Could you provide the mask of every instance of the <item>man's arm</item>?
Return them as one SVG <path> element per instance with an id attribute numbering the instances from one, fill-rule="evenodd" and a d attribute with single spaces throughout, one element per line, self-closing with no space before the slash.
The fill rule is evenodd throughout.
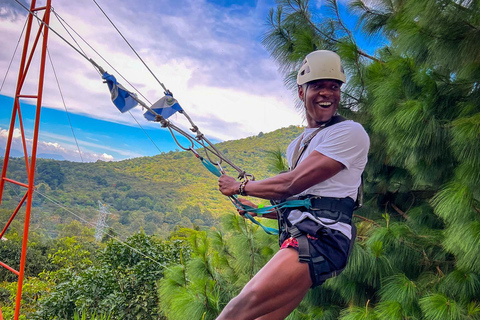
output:
<path id="1" fill-rule="evenodd" d="M 293 195 L 297 194 L 314 185 L 330 178 L 339 172 L 344 168 L 343 164 L 324 155 L 316 151 L 314 151 L 292 171 L 275 176 L 264 180 L 256 181 L 249 181 L 244 188 L 245 193 L 250 196 L 267 199 L 285 199 Z M 219 180 L 219 188 L 222 193 L 227 196 L 237 194 L 240 183 L 231 177 L 224 175 Z"/>

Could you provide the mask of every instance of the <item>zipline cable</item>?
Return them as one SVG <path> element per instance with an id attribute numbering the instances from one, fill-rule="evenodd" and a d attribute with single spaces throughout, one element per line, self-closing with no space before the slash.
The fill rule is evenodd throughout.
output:
<path id="1" fill-rule="evenodd" d="M 112 21 L 105 12 L 99 5 L 95 0 L 92 0 L 108 20 L 117 31 L 127 44 L 132 50 L 144 65 L 159 84 L 160 84 L 166 93 L 168 90 L 165 86 L 156 76 L 141 57 L 137 52 L 131 45 Z"/>
<path id="2" fill-rule="evenodd" d="M 47 48 L 47 52 L 62 100 L 75 141 L 81 158 L 83 163 L 83 158 L 70 119 L 63 94 L 58 79 L 56 72 L 50 53 Z M 84 52 L 81 52 L 60 35 L 34 13 L 32 12 L 17 0 L 14 0 L 19 4 L 37 19 L 37 21 L 47 27 L 68 44 L 82 56 L 91 62 Z M 46 199 L 74 216 L 85 223 L 95 227 L 97 226 L 91 223 L 59 203 L 59 202 L 35 189 L 34 191 Z M 162 267 L 165 267 L 162 263 L 145 254 L 121 240 L 113 236 L 105 231 L 101 231 L 112 239 L 136 252 L 140 255 Z M 4 78 L 0 90 L 2 90 L 7 76 L 22 37 L 27 21 L 25 23 L 21 33 Z M 160 150 L 153 141 L 148 134 L 144 131 L 151 140 L 160 152 Z M 12 187 L 12 189 L 17 196 L 20 194 Z M 143 129 L 133 115 L 132 116 L 139 126 Z M 66 30 L 69 35 L 73 38 L 71 34 Z M 73 39 L 78 46 L 80 47 L 78 43 Z"/>
<path id="3" fill-rule="evenodd" d="M 76 40 L 64 25 L 63 26 L 62 20 L 64 21 L 56 12 L 54 8 L 52 6 L 51 10 L 57 19 L 60 24 L 64 29 L 70 37 L 75 43 L 80 50 L 86 55 L 87 55 L 86 53 Z M 73 28 L 72 28 L 69 26 L 73 31 L 74 31 Z"/>
<path id="4" fill-rule="evenodd" d="M 79 54 L 87 60 L 91 62 L 89 58 L 82 52 L 74 46 L 56 31 L 48 24 L 46 23 L 41 19 L 37 16 L 37 12 L 33 12 L 29 9 L 22 3 L 18 0 L 13 0 L 16 2 L 28 12 L 37 19 L 41 23 L 65 42 L 73 49 Z"/>
<path id="5" fill-rule="evenodd" d="M 96 227 L 96 225 L 88 221 L 82 217 L 61 204 L 61 203 L 35 189 L 34 193 L 38 193 L 38 194 L 59 207 L 71 214 L 83 222 L 93 227 Z M 134 251 L 140 255 L 153 262 L 163 267 L 164 267 L 164 264 L 163 264 L 151 257 L 143 253 L 137 249 L 131 246 L 118 238 L 113 236 L 106 231 L 101 230 L 103 233 L 118 242 Z"/>
<path id="6" fill-rule="evenodd" d="M 80 149 L 78 141 L 75 134 L 69 114 L 65 101 L 63 93 L 60 86 L 56 72 L 49 50 L 47 48 L 47 53 L 53 72 L 62 101 L 67 117 L 72 133 L 76 145 L 81 159 L 82 163 L 84 162 L 81 150 Z"/>
<path id="7" fill-rule="evenodd" d="M 82 52 L 86 54 L 84 50 L 82 49 L 80 45 L 73 36 L 68 30 L 66 26 L 68 26 L 75 34 L 78 37 L 93 51 L 118 74 L 119 74 L 121 78 L 125 81 L 139 94 L 148 102 L 150 103 L 146 97 L 132 84 L 114 67 L 96 50 L 72 27 L 52 8 L 52 11 L 59 22 L 72 39 L 77 45 Z M 143 132 L 156 148 L 160 152 L 161 152 L 160 148 L 159 148 L 151 137 L 141 125 L 135 117 L 130 111 L 129 113 L 133 119 L 137 124 Z M 68 112 L 67 115 L 68 117 Z M 83 163 L 83 158 L 82 161 Z"/>
<path id="8" fill-rule="evenodd" d="M 62 36 L 48 24 L 47 24 L 41 19 L 37 16 L 37 12 L 33 12 L 30 10 L 17 0 L 15 0 L 17 3 L 33 16 L 43 25 L 48 28 L 62 40 L 78 53 L 84 58 L 95 66 L 97 71 L 103 69 L 91 59 L 84 53 L 82 48 L 78 49 Z M 138 89 L 137 89 L 119 72 L 100 54 L 82 37 L 61 17 L 54 11 L 54 13 L 57 18 L 62 26 L 66 29 L 60 20 L 64 20 L 62 21 L 89 47 L 104 61 L 114 70 L 131 86 L 143 97 L 148 101 L 142 94 Z M 152 110 L 141 101 L 141 100 L 136 100 L 141 102 L 140 104 L 150 110 Z M 153 142 L 153 140 L 143 128 L 142 129 L 149 139 Z M 137 119 L 130 113 L 132 117 L 138 123 Z M 157 149 L 161 152 L 157 145 L 154 143 Z M 72 35 L 66 30 L 71 37 Z M 183 133 L 184 136 L 187 133 Z M 78 43 L 74 40 L 78 44 Z"/>
<path id="9" fill-rule="evenodd" d="M 219 159 L 219 165 L 223 160 L 227 163 L 239 173 L 239 178 L 245 179 L 249 177 L 254 180 L 254 175 L 248 174 L 230 161 L 201 133 L 196 125 L 192 121 L 185 111 L 180 112 L 185 116 L 192 126 L 191 130 L 196 134 L 196 139 L 199 141 L 204 140 L 209 145 L 209 149 L 204 147 L 205 152 L 209 151 Z M 92 59 L 87 56 L 69 42 L 50 26 L 37 16 L 37 14 L 31 11 L 17 0 L 14 0 L 33 16 L 41 22 L 44 26 L 49 28 L 52 32 L 58 36 L 78 53 L 97 68 L 102 74 L 106 71 Z M 161 123 L 162 127 L 170 127 L 188 139 L 193 139 L 190 135 L 167 120 L 157 113 L 149 106 L 139 99 L 134 95 L 130 96 L 152 114 L 155 116 L 157 122 Z M 167 89 L 166 93 L 170 93 Z"/>
<path id="10" fill-rule="evenodd" d="M 19 38 L 13 54 L 7 69 L 1 86 L 0 87 L 0 93 L 2 90 L 4 85 L 8 74 L 13 61 L 17 50 L 22 37 L 26 27 L 27 21 L 28 20 L 26 20 Z"/>
<path id="11" fill-rule="evenodd" d="M 124 77 L 122 73 L 121 73 L 112 65 L 95 49 L 72 27 L 59 15 L 56 11 L 52 10 L 54 13 L 56 17 L 59 22 L 64 28 L 68 32 L 65 26 L 66 25 L 95 53 L 96 54 L 117 74 L 131 87 L 143 98 L 150 104 L 152 103 L 143 95 L 139 89 L 138 89 Z M 90 62 L 93 62 L 89 59 L 86 59 Z M 98 72 L 98 68 L 96 68 L 97 73 Z M 72 39 L 74 39 L 72 35 Z"/>
<path id="12" fill-rule="evenodd" d="M 253 175 L 249 175 L 231 162 L 201 133 L 185 111 L 180 112 L 185 116 L 192 126 L 192 132 L 197 133 L 197 140 L 204 140 L 212 149 L 208 149 L 202 144 L 205 150 L 208 159 L 212 162 L 207 152 L 207 150 L 216 155 L 220 160 L 220 164 L 222 160 L 226 162 L 233 168 L 238 171 L 239 177 L 244 178 L 248 176 L 254 179 Z M 140 60 L 151 74 L 163 88 L 166 94 L 170 92 L 165 86 L 157 77 L 133 47 L 122 33 L 108 16 L 104 10 L 99 5 L 96 0 L 92 0 L 119 34 L 123 38 L 126 43 Z M 187 136 L 179 128 L 173 129 L 185 136 Z M 178 146 L 185 150 L 187 150 L 179 144 L 177 143 Z M 174 138 L 176 142 L 178 141 Z M 213 153 L 212 148 L 214 151 Z"/>
<path id="13" fill-rule="evenodd" d="M 161 150 L 150 136 L 143 127 L 134 116 L 130 111 L 128 112 L 134 120 L 144 133 L 149 139 L 159 152 L 159 153 L 163 152 Z"/>
<path id="14" fill-rule="evenodd" d="M 218 150 L 203 134 L 193 122 L 186 112 L 182 109 L 178 112 L 184 115 L 192 126 L 190 130 L 196 134 L 196 137 L 194 138 L 168 120 L 164 118 L 147 105 L 134 94 L 123 88 L 120 84 L 116 83 L 116 85 L 129 94 L 132 99 L 145 108 L 155 117 L 154 121 L 169 129 L 175 141 L 180 148 L 192 151 L 196 157 L 200 159 L 207 169 L 213 173 L 219 170 L 213 164 L 208 152 L 214 154 L 218 159 L 216 165 L 220 167 L 223 160 L 227 163 L 239 173 L 238 179 L 250 179 L 254 180 L 254 176 L 247 173 L 235 165 Z M 98 69 L 101 74 L 109 76 L 103 68 L 85 54 L 75 47 L 34 13 L 24 6 L 19 0 L 14 0 L 33 16 L 58 36 L 78 53 Z M 187 148 L 182 146 L 178 141 L 172 131 L 173 130 L 182 135 L 190 141 L 191 146 Z M 233 201 L 237 208 L 241 208 L 249 212 L 254 212 L 258 214 L 263 214 L 264 209 L 247 208 L 237 201 Z M 209 162 L 199 155 L 194 149 L 195 143 L 202 145 Z M 169 96 L 173 99 L 171 92 L 154 76 L 165 90 L 165 95 Z M 128 44 L 153 75 L 153 73 L 130 45 L 123 35 L 121 35 Z M 261 226 L 261 224 L 248 214 L 247 216 L 255 223 Z M 111 23 L 113 23 L 95 1 L 93 0 Z M 114 25 L 115 29 L 121 34 L 119 30 Z"/>
<path id="15" fill-rule="evenodd" d="M 56 70 L 54 66 L 53 61 L 51 57 L 49 49 L 47 47 L 47 55 L 49 59 L 57 85 L 61 98 L 67 117 L 72 133 L 74 139 L 81 159 L 82 163 L 84 162 L 81 150 L 80 149 L 72 124 L 66 104 L 62 90 L 57 76 Z"/>

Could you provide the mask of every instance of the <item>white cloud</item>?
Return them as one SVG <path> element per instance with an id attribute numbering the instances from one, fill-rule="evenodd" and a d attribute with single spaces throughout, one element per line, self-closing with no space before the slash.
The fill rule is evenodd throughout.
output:
<path id="1" fill-rule="evenodd" d="M 81 159 L 86 162 L 90 162 L 100 160 L 107 161 L 111 161 L 115 160 L 113 156 L 106 153 L 100 154 L 90 151 L 92 149 L 86 148 L 82 148 L 81 153 L 81 157 L 79 156 L 79 152 L 75 145 L 58 143 L 49 141 L 39 140 L 37 146 L 37 155 L 47 157 L 55 155 L 57 157 L 59 156 L 65 160 L 76 161 L 81 161 Z M 20 129 L 16 128 L 15 127 L 12 139 L 12 148 L 10 154 L 13 155 L 24 155 L 23 150 L 23 146 Z M 0 128 L 0 146 L 6 146 L 8 135 L 8 129 Z M 26 137 L 25 139 L 27 150 L 27 152 L 31 152 L 33 143 L 33 139 Z M 80 141 L 80 144 L 88 145 L 97 148 L 102 148 L 102 146 Z M 54 140 L 64 140 L 66 137 L 53 136 L 58 138 Z M 107 147 L 106 150 L 111 149 Z"/>
<path id="2" fill-rule="evenodd" d="M 103 153 L 100 157 L 101 160 L 108 161 L 113 161 L 114 159 L 112 155 L 109 155 L 105 153 Z"/>

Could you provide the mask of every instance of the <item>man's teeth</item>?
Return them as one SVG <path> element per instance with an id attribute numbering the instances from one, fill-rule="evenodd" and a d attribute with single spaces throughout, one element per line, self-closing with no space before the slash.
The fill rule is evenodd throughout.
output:
<path id="1" fill-rule="evenodd" d="M 320 105 L 322 107 L 327 107 L 331 106 L 332 103 L 330 102 L 321 102 L 317 104 Z"/>

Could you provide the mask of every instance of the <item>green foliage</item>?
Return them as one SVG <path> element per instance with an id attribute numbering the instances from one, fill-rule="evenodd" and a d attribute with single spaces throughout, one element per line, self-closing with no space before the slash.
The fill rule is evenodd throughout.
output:
<path id="1" fill-rule="evenodd" d="M 343 273 L 311 291 L 288 319 L 424 319 L 429 320 L 480 319 L 480 191 L 480 85 L 480 10 L 478 1 L 401 0 L 351 1 L 347 7 L 335 0 L 326 0 L 319 6 L 308 0 L 279 0 L 267 18 L 268 28 L 262 41 L 280 67 L 287 85 L 296 90 L 295 72 L 306 54 L 317 49 L 333 49 L 342 56 L 349 81 L 344 85 L 339 113 L 362 123 L 371 137 L 371 150 L 367 167 L 365 205 L 356 213 L 357 239 L 347 267 Z M 94 312 L 122 319 L 214 319 L 225 305 L 278 249 L 276 240 L 239 216 L 226 213 L 235 211 L 227 199 L 218 193 L 216 181 L 188 152 L 170 152 L 155 156 L 110 163 L 101 162 L 85 164 L 39 160 L 33 224 L 40 230 L 78 237 L 76 242 L 68 238 L 58 242 L 58 251 L 39 243 L 29 260 L 53 267 L 36 280 L 40 291 L 37 318 L 72 318 L 77 311 L 85 317 L 94 317 Z M 286 168 L 281 151 L 303 129 L 291 127 L 249 138 L 217 144 L 238 165 L 262 179 Z M 90 222 L 96 221 L 96 200 L 112 205 L 112 214 L 107 222 L 117 234 L 132 234 L 142 228 L 149 234 L 158 234 L 165 238 L 173 229 L 172 240 L 161 240 L 143 233 L 130 237 L 126 246 L 110 241 L 98 256 L 90 254 L 97 248 L 90 244 L 92 232 L 73 222 L 69 213 L 51 204 L 41 194 L 49 195 L 67 207 L 75 207 L 80 216 Z M 356 35 L 345 22 L 351 13 L 360 17 L 359 28 L 364 34 L 385 38 L 384 45 L 373 53 L 361 47 Z M 9 262 L 18 256 L 19 236 L 13 230 L 0 249 Z M 9 169 L 11 177 L 24 182 L 26 177 L 21 159 L 11 159 Z M 16 206 L 21 195 L 17 186 L 5 193 L 3 203 L 10 209 Z M 11 301 L 13 283 L 4 283 L 0 288 L 2 302 Z M 0 216 L 2 223 L 10 217 L 2 210 Z M 41 270 L 29 270 L 29 276 L 36 276 Z M 21 225 L 13 224 L 12 229 L 21 230 Z M 44 284 L 54 284 L 49 292 Z M 223 218 L 223 229 L 217 222 Z M 44 262 L 50 253 L 50 263 Z"/>
<path id="2" fill-rule="evenodd" d="M 368 302 L 365 307 L 355 307 L 348 309 L 346 309 L 342 310 L 341 314 L 339 319 L 344 320 L 375 320 L 380 319 L 372 308 L 368 306 Z M 395 316 L 394 318 L 391 319 L 395 319 Z"/>
<path id="3" fill-rule="evenodd" d="M 65 174 L 63 173 L 61 165 L 58 161 L 50 160 L 39 161 L 36 167 L 36 178 L 37 182 L 43 182 L 47 184 L 53 190 L 58 188 L 64 182 L 65 178 Z"/>
<path id="4" fill-rule="evenodd" d="M 380 290 L 381 301 L 378 305 L 377 312 L 378 316 L 382 319 L 395 319 L 418 318 L 420 314 L 420 310 L 418 302 L 420 290 L 414 281 L 410 280 L 403 274 L 398 274 L 385 279 L 385 283 Z"/>
<path id="5" fill-rule="evenodd" d="M 44 270 L 52 270 L 56 268 L 48 264 L 48 255 L 54 252 L 53 241 L 46 239 L 41 239 L 37 234 L 33 234 L 30 236 L 30 240 L 26 256 L 25 277 L 34 277 Z M 15 270 L 19 270 L 22 247 L 22 243 L 23 237 L 16 232 L 16 230 L 11 230 L 11 232 L 6 234 L 4 240 L 0 242 L 0 261 L 8 265 Z M 8 281 L 18 281 L 18 276 L 2 267 L 0 269 L 0 279 Z"/>
<path id="6" fill-rule="evenodd" d="M 430 320 L 444 320 L 442 319 L 449 320 L 463 319 L 465 315 L 460 305 L 454 300 L 449 299 L 447 296 L 440 294 L 433 294 L 420 299 L 420 305 L 424 313 L 425 319 Z"/>
<path id="7" fill-rule="evenodd" d="M 71 224 L 73 220 L 84 219 L 92 224 L 96 223 L 98 211 L 98 200 L 110 206 L 110 214 L 105 222 L 120 234 L 133 234 L 141 228 L 148 234 L 162 234 L 165 238 L 172 231 L 180 227 L 199 228 L 205 230 L 215 226 L 226 212 L 234 209 L 229 200 L 218 192 L 217 179 L 189 152 L 167 152 L 156 156 L 125 160 L 118 162 L 77 163 L 73 162 L 38 159 L 37 163 L 36 190 L 32 212 L 32 227 L 52 237 L 80 236 L 79 232 L 87 232 Z M 284 150 L 289 142 L 301 132 L 301 127 L 291 127 L 235 141 L 222 142 L 216 146 L 221 150 L 228 150 L 228 156 L 235 163 L 258 178 L 266 178 L 272 169 L 265 158 L 271 145 Z M 2 200 L 2 208 L 11 209 L 10 214 L 18 204 L 23 192 L 18 186 L 8 186 L 7 191 Z M 8 174 L 9 178 L 26 182 L 24 159 L 13 158 L 9 160 Z M 0 222 L 8 221 L 9 216 L 0 212 Z M 231 168 L 224 166 L 230 175 L 235 175 Z M 62 225 L 71 225 L 65 230 Z M 53 198 L 58 204 L 48 200 Z M 18 230 L 22 227 L 15 223 Z M 19 217 L 24 213 L 20 210 Z"/>
<path id="8" fill-rule="evenodd" d="M 101 314 L 98 316 L 95 314 L 91 315 L 91 316 L 89 319 L 86 312 L 80 315 L 77 313 L 74 314 L 74 320 L 88 320 L 86 319 L 95 320 L 109 320 L 111 319 L 110 315 L 105 315 Z"/>
<path id="9" fill-rule="evenodd" d="M 157 280 L 162 278 L 165 270 L 170 264 L 179 262 L 181 252 L 188 257 L 190 251 L 179 241 L 171 241 L 160 240 L 152 236 L 148 236 L 144 233 L 137 233 L 127 239 L 125 243 L 110 241 L 98 256 L 95 263 L 85 259 L 86 253 L 81 244 L 70 238 L 65 242 L 72 242 L 67 251 L 61 249 L 51 257 L 53 262 L 62 264 L 63 268 L 53 273 L 43 274 L 45 278 L 55 280 L 55 285 L 49 295 L 42 297 L 39 301 L 38 309 L 33 319 L 48 319 L 57 317 L 63 319 L 72 319 L 76 311 L 87 317 L 93 317 L 97 314 L 108 315 L 115 319 L 158 319 L 161 312 L 158 308 L 159 303 L 157 295 Z M 72 259 L 63 259 L 68 255 Z"/>
<path id="10" fill-rule="evenodd" d="M 289 167 L 285 157 L 285 155 L 279 147 L 278 149 L 272 150 L 268 150 L 267 153 L 268 157 L 267 159 L 270 166 L 274 172 L 278 172 L 278 173 L 286 171 L 288 171 Z"/>
<path id="11" fill-rule="evenodd" d="M 366 204 L 358 213 L 363 222 L 358 225 L 357 242 L 346 270 L 339 277 L 326 281 L 323 294 L 337 293 L 340 297 L 307 302 L 319 307 L 328 306 L 333 300 L 338 306 L 348 302 L 350 308 L 341 310 L 341 319 L 439 319 L 476 318 L 480 290 L 477 282 L 480 262 L 480 220 L 479 215 L 480 149 L 479 142 L 480 88 L 478 84 L 480 66 L 479 31 L 479 1 L 473 1 L 351 1 L 348 8 L 335 0 L 329 0 L 318 6 L 307 0 L 281 0 L 268 17 L 269 29 L 264 36 L 264 44 L 278 63 L 287 83 L 295 90 L 294 73 L 305 55 L 316 49 L 336 50 L 341 56 L 349 79 L 342 88 L 343 94 L 339 112 L 362 123 L 371 136 L 371 150 L 366 173 Z M 367 35 L 385 37 L 385 44 L 372 55 L 358 45 L 355 34 L 344 22 L 350 13 L 360 17 L 359 27 Z M 300 308 L 313 309 L 303 304 Z"/>
<path id="12" fill-rule="evenodd" d="M 54 283 L 51 279 L 42 279 L 35 277 L 29 277 L 23 282 L 21 305 L 22 307 L 20 315 L 21 320 L 31 319 L 32 315 L 36 312 L 38 305 L 38 300 L 44 296 L 49 294 Z M 14 315 L 17 292 L 18 286 L 18 282 L 9 282 L 5 281 L 0 284 L 0 305 L 2 309 L 3 319 L 13 319 Z"/>
<path id="13" fill-rule="evenodd" d="M 225 234 L 214 230 L 208 234 L 206 232 L 190 231 L 187 236 L 192 250 L 192 258 L 187 261 L 182 258 L 181 263 L 169 269 L 160 283 L 159 291 L 161 307 L 167 319 L 215 319 L 229 300 L 235 296 L 246 283 L 266 262 L 274 253 L 271 239 L 261 229 L 246 222 L 243 218 L 236 215 L 228 215 L 224 219 Z"/>

